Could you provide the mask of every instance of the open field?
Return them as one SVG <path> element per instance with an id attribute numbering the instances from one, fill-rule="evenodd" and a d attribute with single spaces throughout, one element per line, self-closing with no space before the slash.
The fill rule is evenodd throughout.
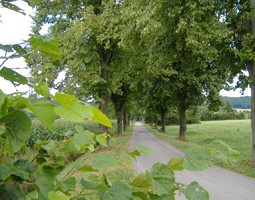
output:
<path id="1" fill-rule="evenodd" d="M 222 140 L 232 147 L 234 149 L 239 151 L 241 155 L 238 159 L 231 159 L 235 166 L 226 167 L 231 170 L 247 175 L 251 177 L 255 177 L 255 165 L 251 162 L 252 156 L 252 137 L 251 133 L 250 120 L 225 120 L 223 121 L 211 121 L 201 122 L 201 124 L 195 124 L 187 125 L 187 129 L 186 136 L 187 141 L 182 141 L 178 139 L 179 130 L 179 126 L 175 125 L 166 127 L 167 134 L 163 133 L 151 128 L 149 125 L 145 125 L 146 128 L 160 138 L 170 144 L 182 150 L 184 150 L 194 145 L 198 145 L 202 147 L 207 145 L 216 139 Z M 213 144 L 212 147 L 222 151 L 225 155 L 229 155 L 227 149 L 221 145 L 217 144 Z M 225 167 L 220 158 L 216 154 L 215 156 L 214 163 L 222 167 Z"/>

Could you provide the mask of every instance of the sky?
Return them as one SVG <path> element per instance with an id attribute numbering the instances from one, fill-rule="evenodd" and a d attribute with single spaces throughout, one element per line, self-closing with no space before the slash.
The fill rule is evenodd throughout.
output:
<path id="1" fill-rule="evenodd" d="M 23 15 L 5 8 L 0 8 L 0 16 L 1 14 L 0 21 L 0 43 L 5 45 L 6 44 L 15 44 L 20 43 L 28 39 L 31 32 L 32 20 L 28 15 L 33 15 L 34 10 L 30 7 L 25 2 L 19 1 L 15 4 L 27 12 L 26 16 Z M 14 70 L 26 77 L 30 76 L 29 72 L 30 70 L 26 68 L 26 64 L 23 58 L 8 60 L 3 66 L 11 68 L 15 68 Z M 0 88 L 3 92 L 7 94 L 12 93 L 17 91 L 22 92 L 31 92 L 28 86 L 24 86 L 22 85 L 15 88 L 10 82 L 6 81 L 0 77 Z M 235 91 L 227 91 L 221 90 L 220 95 L 224 96 L 237 97 L 242 96 L 239 88 Z M 247 88 L 243 96 L 251 96 L 251 92 L 250 88 Z M 0 50 L 0 56 L 4 56 L 4 52 Z M 0 61 L 0 65 L 5 60 L 1 59 Z"/>

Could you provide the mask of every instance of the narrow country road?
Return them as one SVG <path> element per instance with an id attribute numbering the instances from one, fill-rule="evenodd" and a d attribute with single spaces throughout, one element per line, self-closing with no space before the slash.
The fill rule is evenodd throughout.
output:
<path id="1" fill-rule="evenodd" d="M 188 171 L 180 172 L 176 172 L 176 182 L 180 182 L 186 184 L 196 181 L 209 192 L 210 198 L 212 200 L 255 200 L 255 179 L 244 176 L 222 168 L 216 166 L 212 166 L 211 168 L 202 172 L 194 172 Z M 153 164 L 159 162 L 166 163 L 172 158 L 177 156 L 183 158 L 185 154 L 174 147 L 164 142 L 152 134 L 144 127 L 140 123 L 136 122 L 130 142 L 129 146 L 129 150 L 134 149 L 137 143 L 143 146 L 151 148 L 155 155 L 151 156 L 146 156 L 144 155 L 137 157 L 137 162 L 134 167 L 138 174 L 146 171 L 144 170 L 150 170 Z M 183 196 L 176 195 L 176 199 L 178 200 L 187 199 Z"/>

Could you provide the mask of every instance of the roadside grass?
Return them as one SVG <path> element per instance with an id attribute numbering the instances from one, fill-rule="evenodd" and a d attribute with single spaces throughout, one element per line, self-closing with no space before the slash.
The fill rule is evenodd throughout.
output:
<path id="1" fill-rule="evenodd" d="M 161 139 L 183 151 L 195 145 L 201 147 L 206 146 L 212 142 L 217 139 L 221 140 L 225 142 L 231 147 L 236 150 L 240 152 L 240 157 L 236 159 L 231 156 L 231 160 L 234 166 L 225 166 L 222 160 L 219 156 L 215 154 L 214 158 L 213 163 L 217 165 L 248 176 L 255 178 L 255 165 L 252 161 L 252 136 L 251 131 L 250 120 L 225 120 L 221 121 L 202 121 L 201 124 L 191 124 L 187 125 L 186 137 L 185 141 L 178 139 L 179 133 L 179 125 L 166 126 L 166 134 L 159 131 L 150 127 L 149 125 L 145 124 L 144 125 L 147 129 Z M 213 144 L 209 146 L 222 152 L 230 158 L 229 152 L 225 146 L 218 144 Z"/>

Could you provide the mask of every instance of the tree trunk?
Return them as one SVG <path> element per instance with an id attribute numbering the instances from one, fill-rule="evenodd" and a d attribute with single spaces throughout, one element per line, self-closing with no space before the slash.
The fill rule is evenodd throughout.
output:
<path id="1" fill-rule="evenodd" d="M 128 128 L 130 125 L 130 116 L 128 116 Z"/>
<path id="2" fill-rule="evenodd" d="M 158 129 L 157 125 L 158 127 L 158 119 L 156 115 L 155 116 L 155 129 Z"/>
<path id="3" fill-rule="evenodd" d="M 185 100 L 185 96 L 182 92 L 182 94 L 180 94 L 180 125 L 179 138 L 184 139 L 186 139 L 185 135 L 187 127 L 186 129 L 186 115 Z"/>
<path id="4" fill-rule="evenodd" d="M 126 131 L 128 127 L 128 115 L 126 109 L 125 109 L 123 113 L 124 117 L 123 121 L 124 123 L 124 131 Z"/>
<path id="5" fill-rule="evenodd" d="M 122 108 L 120 108 L 116 111 L 117 121 L 117 134 L 120 135 L 122 134 Z"/>
<path id="6" fill-rule="evenodd" d="M 101 91 L 99 95 L 99 96 L 101 100 L 99 107 L 99 108 L 108 118 L 108 97 L 106 88 L 106 84 L 104 83 L 102 84 L 101 85 Z M 100 134 L 104 134 L 105 133 L 109 134 L 109 128 L 106 126 L 99 124 L 99 130 Z M 106 68 L 102 67 L 101 72 L 101 78 L 105 79 L 103 80 L 108 80 L 108 70 Z M 107 138 L 107 143 L 109 147 L 109 138 Z M 101 145 L 98 147 L 101 149 L 104 147 Z"/>
<path id="7" fill-rule="evenodd" d="M 252 137 L 252 161 L 255 162 L 255 95 L 255 61 L 252 60 L 247 64 L 248 68 L 250 81 L 251 93 L 251 119 Z M 255 15 L 253 14 L 252 13 L 251 20 L 251 29 L 252 35 L 254 38 L 255 32 Z M 253 12 L 254 10 L 255 4 L 255 0 L 250 0 L 250 5 L 251 11 L 249 12 Z M 253 46 L 255 42 L 253 38 Z"/>
<path id="8" fill-rule="evenodd" d="M 166 133 L 164 132 L 166 132 L 166 120 L 165 116 L 166 112 L 166 108 L 161 107 L 161 115 L 162 129 L 161 128 L 162 132 Z"/>
<path id="9" fill-rule="evenodd" d="M 119 95 L 117 94 L 113 94 L 112 92 L 112 98 L 114 105 L 115 110 L 117 119 L 117 134 L 120 135 L 122 134 L 122 107 L 119 101 Z"/>

